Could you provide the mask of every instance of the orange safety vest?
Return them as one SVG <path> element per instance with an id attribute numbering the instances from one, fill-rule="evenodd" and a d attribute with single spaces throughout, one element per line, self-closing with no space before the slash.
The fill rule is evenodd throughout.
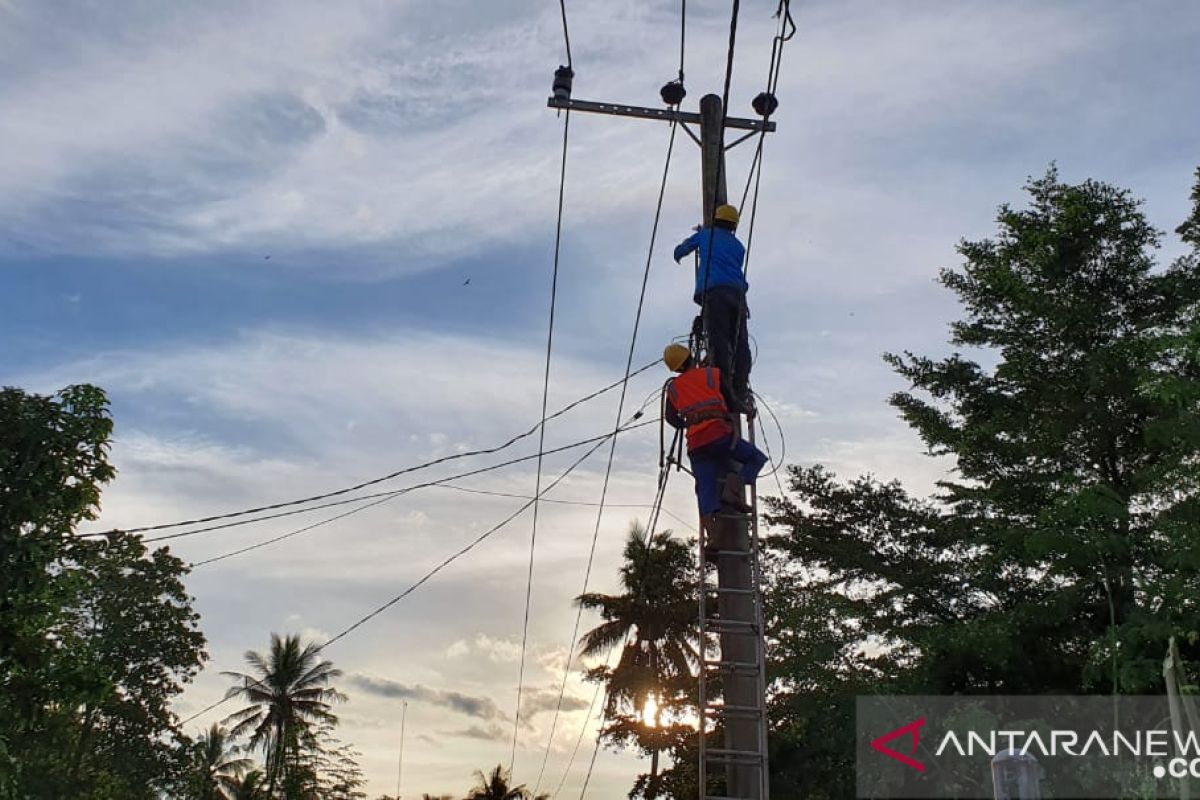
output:
<path id="1" fill-rule="evenodd" d="M 687 448 L 690 452 L 732 434 L 733 430 L 729 420 L 729 412 L 720 388 L 720 370 L 714 367 L 696 367 L 686 371 L 670 381 L 667 386 L 668 400 L 683 419 L 686 427 Z"/>

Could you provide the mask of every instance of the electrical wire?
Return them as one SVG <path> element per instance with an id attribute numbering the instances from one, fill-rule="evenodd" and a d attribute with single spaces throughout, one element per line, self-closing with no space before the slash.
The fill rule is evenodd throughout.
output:
<path id="1" fill-rule="evenodd" d="M 662 510 L 662 503 L 670 473 L 669 464 L 664 464 L 660 469 L 657 484 L 655 501 L 651 506 L 652 510 L 648 518 L 647 530 L 649 531 L 646 541 L 647 545 L 643 552 L 643 560 L 641 572 L 643 579 L 639 584 L 635 602 L 640 601 L 644 590 L 644 582 L 645 568 L 648 563 L 654 534 L 657 526 L 658 512 Z M 599 684 L 593 695 L 585 720 L 585 724 L 581 729 L 563 774 L 552 796 L 557 796 L 562 790 L 573 766 L 582 741 L 587 729 L 586 720 L 590 719 L 591 715 L 604 684 Z M 608 664 L 617 646 L 613 645 L 605 655 L 604 663 Z M 595 754 L 593 754 L 592 765 L 594 766 Z M 676 430 L 676 439 L 680 435 Z M 586 790 L 586 781 L 582 789 Z M 589 779 L 591 770 L 589 767 Z"/>
<path id="2" fill-rule="evenodd" d="M 534 504 L 532 498 L 503 520 L 442 561 L 403 591 L 350 625 L 316 648 L 316 652 L 321 652 L 403 600 L 456 560 L 464 556 L 484 541 L 499 531 Z M 574 462 L 543 490 L 543 494 L 548 493 L 567 477 L 588 458 L 598 450 L 603 443 L 611 434 L 607 434 Z M 233 699 L 236 695 L 229 693 L 220 700 L 212 703 L 181 721 L 180 725 L 185 725 L 212 710 Z M 252 685 L 261 685 L 260 681 Z"/>
<path id="3" fill-rule="evenodd" d="M 680 52 L 678 76 L 678 80 L 681 86 L 684 82 L 685 50 L 686 28 L 686 0 L 681 0 L 680 33 Z"/>
<path id="4" fill-rule="evenodd" d="M 486 490 L 449 484 L 437 484 L 438 488 L 449 489 L 466 493 L 515 499 L 532 499 L 531 495 L 490 490 Z M 601 505 L 597 502 L 555 499 L 543 497 L 541 503 L 585 507 L 596 507 Z M 652 504 L 638 503 L 607 503 L 606 507 L 610 508 L 645 509 L 652 508 Z M 674 519 L 690 531 L 695 531 L 693 523 L 685 520 L 677 514 L 664 507 L 661 511 Z"/>
<path id="5" fill-rule="evenodd" d="M 668 464 L 661 469 L 658 491 L 655 503 L 655 509 L 651 514 L 640 572 L 642 576 L 634 602 L 635 606 L 644 598 L 647 569 L 653 549 L 653 543 L 659 519 L 658 509 L 661 509 L 662 502 L 671 471 Z M 580 800 L 583 800 L 590 782 L 603 736 L 603 727 L 597 732 L 596 742 L 580 792 Z M 605 685 L 605 700 L 602 706 L 602 715 L 606 714 L 609 701 L 608 685 Z M 622 647 L 622 652 L 628 647 L 630 635 L 627 631 Z M 680 437 L 681 431 L 677 430 L 674 434 L 676 438 Z M 605 661 L 611 658 L 612 648 Z"/>
<path id="6" fill-rule="evenodd" d="M 439 479 L 415 484 L 399 489 L 380 492 L 339 500 L 317 505 L 244 520 L 142 539 L 146 543 L 151 543 L 188 537 L 195 535 L 263 521 L 301 514 L 317 510 L 357 503 L 378 498 L 390 498 L 415 490 L 439 485 L 449 480 L 454 480 L 494 471 L 509 466 L 536 459 L 537 452 L 487 466 L 459 473 Z M 605 437 L 602 435 L 564 445 L 544 452 L 544 454 L 551 454 L 574 448 Z"/>
<path id="7" fill-rule="evenodd" d="M 509 770 L 513 772 L 519 735 L 519 727 L 527 649 L 529 620 L 531 607 L 539 510 L 540 487 L 542 474 L 542 452 L 544 448 L 545 422 L 547 411 L 553 336 L 561 249 L 561 241 L 569 135 L 570 109 L 564 115 L 561 162 L 554 249 L 544 376 L 537 467 L 529 551 L 529 559 L 517 692 Z M 623 401 L 629 377 L 628 364 L 625 377 L 622 383 L 621 396 Z M 565 34 L 565 5 L 563 5 L 564 27 Z M 616 427 L 620 426 L 619 415 Z"/>
<path id="8" fill-rule="evenodd" d="M 735 52 L 737 24 L 740 7 L 740 0 L 733 0 L 729 41 L 727 51 L 727 58 L 722 97 L 722 115 L 718 136 L 722 149 L 724 146 L 724 136 L 728 115 L 729 97 Z M 711 268 L 712 250 L 716 228 L 713 220 L 706 219 L 703 223 L 709 227 L 709 233 L 704 268 L 703 281 L 701 285 L 701 319 L 705 318 L 708 299 L 709 280 Z M 713 187 L 712 204 L 715 211 L 724 172 L 724 153 L 718 158 L 716 177 Z M 707 345 L 707 331 L 704 332 Z"/>
<path id="9" fill-rule="evenodd" d="M 676 124 L 673 120 L 670 127 L 670 135 L 650 237 L 648 249 L 627 357 L 626 368 L 627 376 L 631 370 L 641 322 L 648 283 L 668 180 L 677 130 Z M 611 441 L 602 487 L 585 573 L 582 594 L 586 594 L 592 571 L 617 442 L 616 431 L 619 427 L 626 396 L 626 387 L 623 387 L 620 394 L 614 427 L 614 435 Z M 583 609 L 579 606 L 572 632 L 566 664 L 541 766 L 533 793 L 537 794 L 544 774 L 565 695 L 566 684 L 573 655 Z"/>
<path id="10" fill-rule="evenodd" d="M 560 0 L 560 5 L 563 31 L 568 67 L 573 67 L 568 26 L 565 5 L 565 0 Z"/>
<path id="11" fill-rule="evenodd" d="M 391 492 L 379 493 L 336 503 L 343 504 L 371 499 L 376 501 L 355 509 L 227 553 L 192 564 L 193 568 L 222 560 L 274 544 L 368 509 L 415 490 L 443 485 L 445 482 L 497 470 L 518 463 L 535 459 L 537 454 L 531 455 L 437 480 L 415 485 Z M 544 452 L 548 455 L 572 449 L 588 444 L 606 441 L 613 434 L 609 433 L 571 443 Z M 630 430 L 655 423 L 651 420 L 635 425 L 628 426 L 625 430 Z"/>
<path id="12" fill-rule="evenodd" d="M 496 446 L 456 453 L 397 470 L 391 473 L 348 487 L 308 497 L 232 512 L 181 521 L 118 530 L 98 531 L 76 534 L 82 538 L 104 537 L 118 532 L 131 533 L 142 533 L 188 526 L 227 519 L 235 519 L 257 513 L 300 505 L 343 495 L 405 475 L 455 460 L 500 452 L 535 433 L 542 427 L 543 423 L 536 423 L 533 427 Z M 315 506 L 286 513 L 260 517 L 250 520 L 215 526 L 172 536 L 146 538 L 145 542 L 151 542 L 257 522 L 310 511 L 365 499 L 381 495 L 368 495 L 336 503 Z M 570 403 L 546 418 L 547 422 L 565 414 L 577 407 L 623 384 L 624 377 Z M 659 361 L 655 359 L 636 370 L 630 378 L 658 365 Z"/>

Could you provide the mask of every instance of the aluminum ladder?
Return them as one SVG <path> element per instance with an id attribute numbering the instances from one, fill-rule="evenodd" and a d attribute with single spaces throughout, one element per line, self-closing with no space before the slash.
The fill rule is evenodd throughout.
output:
<path id="1" fill-rule="evenodd" d="M 757 504 L 757 491 L 751 487 L 751 516 L 736 515 L 720 518 L 709 531 L 701 520 L 698 539 L 699 587 L 699 673 L 698 800 L 769 800 L 769 775 L 765 689 L 765 664 Z M 709 766 L 724 766 L 726 788 L 721 794 L 709 793 Z M 722 746 L 711 746 L 708 740 L 719 724 L 726 738 Z M 753 442 L 753 422 L 749 431 Z"/>

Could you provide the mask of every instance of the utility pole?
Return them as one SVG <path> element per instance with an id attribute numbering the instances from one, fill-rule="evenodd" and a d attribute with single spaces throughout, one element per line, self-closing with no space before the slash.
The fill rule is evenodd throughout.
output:
<path id="1" fill-rule="evenodd" d="M 403 701 L 402 710 L 402 717 L 398 763 L 398 768 L 396 792 L 396 800 L 400 800 L 401 796 L 401 785 L 403 765 L 404 743 L 407 705 L 407 701 Z"/>
<path id="2" fill-rule="evenodd" d="M 701 663 L 700 667 L 699 800 L 768 800 L 764 655 L 760 591 L 758 586 L 757 535 L 751 537 L 750 520 L 745 517 L 725 519 L 700 534 L 701 585 L 699 602 L 700 612 Z M 761 119 L 726 117 L 721 97 L 711 93 L 701 98 L 699 114 L 680 111 L 679 105 L 685 95 L 681 84 L 669 83 L 661 91 L 668 108 L 662 109 L 575 100 L 571 98 L 573 71 L 563 66 L 555 74 L 554 94 L 547 103 L 551 108 L 679 123 L 701 150 L 701 185 L 703 225 L 712 225 L 716 207 L 726 203 L 725 151 L 758 133 L 774 132 L 776 124 L 768 118 L 775 107 L 774 98 L 765 93 L 755 100 L 754 107 L 767 109 Z M 727 788 L 719 796 L 709 793 L 706 778 L 708 761 L 723 764 Z M 711 588 L 705 580 L 705 536 L 716 546 L 717 585 Z M 717 680 L 722 702 L 708 705 L 706 686 L 710 669 Z M 710 723 L 724 729 L 724 747 L 708 747 Z M 720 658 L 711 660 L 706 656 L 708 635 L 716 633 L 720 646 Z M 749 131 L 729 145 L 724 143 L 724 128 Z M 715 591 L 717 618 L 707 620 L 708 599 Z M 689 123 L 699 125 L 699 137 L 688 127 Z M 742 434 L 739 416 L 735 434 Z"/>

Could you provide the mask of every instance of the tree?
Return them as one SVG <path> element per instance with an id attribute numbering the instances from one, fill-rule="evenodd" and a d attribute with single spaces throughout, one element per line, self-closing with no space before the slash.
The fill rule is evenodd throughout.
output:
<path id="1" fill-rule="evenodd" d="M 696 576 L 690 547 L 666 531 L 655 534 L 648 543 L 646 531 L 634 522 L 628 534 L 620 576 L 622 594 L 587 593 L 576 599 L 581 607 L 599 612 L 603 621 L 581 638 L 580 653 L 585 656 L 606 656 L 614 647 L 623 646 L 616 667 L 598 666 L 589 672 L 588 679 L 607 683 L 606 725 L 601 734 L 617 746 L 633 743 L 651 756 L 651 770 L 645 781 L 639 782 L 638 791 L 647 797 L 658 796 L 659 755 L 676 745 L 680 715 L 695 705 L 696 623 Z"/>
<path id="2" fill-rule="evenodd" d="M 503 768 L 502 765 L 497 765 L 491 772 L 485 775 L 482 771 L 476 771 L 476 784 L 468 793 L 466 800 L 530 800 L 533 794 L 523 785 L 511 786 L 511 773 Z M 532 800 L 548 800 L 549 795 L 540 795 Z"/>
<path id="3" fill-rule="evenodd" d="M 252 770 L 243 774 L 229 790 L 229 800 L 267 800 L 267 797 L 263 772 L 256 770 Z"/>
<path id="4" fill-rule="evenodd" d="M 101 486 L 114 478 L 115 470 L 107 461 L 112 424 L 104 391 L 92 386 L 70 386 L 51 397 L 31 395 L 13 387 L 0 390 L 0 532 L 0 680 L 7 690 L 5 730 L 18 730 L 35 723 L 45 698 L 41 688 L 52 653 L 45 647 L 44 632 L 55 619 L 61 603 L 54 595 L 55 580 L 50 566 L 62 555 L 63 545 L 79 522 L 97 518 Z"/>
<path id="5" fill-rule="evenodd" d="M 254 763 L 251 759 L 238 757 L 238 748 L 233 745 L 226 730 L 218 724 L 213 724 L 208 731 L 202 732 L 193 745 L 192 780 L 194 786 L 192 790 L 195 800 L 232 800 L 242 784 L 241 775 L 251 772 Z"/>
<path id="6" fill-rule="evenodd" d="M 112 429 L 103 392 L 93 386 L 68 387 L 52 398 L 29 395 L 17 389 L 0 390 L 0 547 L 6 562 L 0 573 L 0 704 L 0 730 L 7 731 L 7 764 L 0 764 L 0 789 L 18 797 L 151 798 L 179 784 L 186 772 L 182 735 L 169 704 L 206 658 L 196 615 L 181 580 L 188 568 L 164 548 L 149 552 L 139 538 L 115 531 L 102 538 L 83 539 L 72 535 L 76 523 L 97 516 L 101 484 L 116 474 L 107 461 L 108 438 Z"/>
<path id="7" fill-rule="evenodd" d="M 807 780 L 833 786 L 847 778 L 846 764 L 813 750 L 844 735 L 819 727 L 825 710 L 812 706 L 842 692 L 999 693 L 1160 692 L 1160 663 L 1168 635 L 1200 632 L 1194 598 L 1200 589 L 1200 520 L 1198 509 L 1197 363 L 1184 345 L 1195 334 L 1200 272 L 1195 253 L 1159 270 L 1152 256 L 1160 238 L 1129 193 L 1095 181 L 1066 185 L 1053 169 L 1028 183 L 1029 208 L 1000 208 L 996 238 L 961 242 L 962 269 L 942 271 L 941 280 L 961 301 L 965 317 L 951 326 L 951 346 L 979 350 L 978 361 L 959 351 L 939 360 L 906 353 L 885 358 L 912 386 L 889 401 L 922 438 L 930 455 L 954 457 L 956 475 L 927 500 L 910 497 L 899 484 L 863 478 L 843 485 L 821 468 L 790 468 L 790 497 L 770 502 L 775 584 L 768 599 L 771 669 L 778 682 L 772 705 L 775 728 L 792 727 L 797 738 L 776 737 L 809 753 Z M 1194 215 L 1178 232 L 1195 246 L 1200 208 L 1199 184 Z M 799 791 L 795 796 L 828 796 L 822 791 Z"/>
<path id="8" fill-rule="evenodd" d="M 345 696 L 330 686 L 331 681 L 342 674 L 330 662 L 319 658 L 320 647 L 314 643 L 302 644 L 299 636 L 281 636 L 272 633 L 270 651 L 265 655 L 248 650 L 244 657 L 254 673 L 223 672 L 238 682 L 228 690 L 227 696 L 247 700 L 249 705 L 229 716 L 224 722 L 232 724 L 231 735 L 239 737 L 249 735 L 249 749 L 262 749 L 265 758 L 268 794 L 274 792 L 277 786 L 302 780 L 304 757 L 316 748 L 316 726 L 322 723 L 336 726 L 337 718 L 330 710 L 330 703 L 345 701 Z"/>

